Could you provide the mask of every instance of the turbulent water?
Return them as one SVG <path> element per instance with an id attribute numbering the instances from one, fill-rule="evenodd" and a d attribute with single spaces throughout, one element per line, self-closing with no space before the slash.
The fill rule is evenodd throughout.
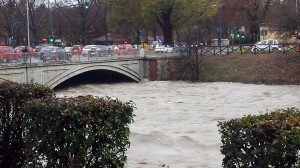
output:
<path id="1" fill-rule="evenodd" d="M 259 114 L 267 111 L 284 108 L 293 107 L 299 108 L 300 102 L 300 86 L 281 86 L 257 85 L 233 83 L 197 83 L 175 82 L 158 82 L 130 83 L 102 84 L 87 84 L 56 91 L 57 96 L 73 96 L 84 95 L 107 96 L 114 97 L 124 101 L 132 100 L 136 105 L 134 123 L 130 126 L 131 132 L 130 138 L 131 146 L 127 152 L 128 160 L 126 168 L 156 168 L 160 167 L 179 168 L 215 168 L 222 167 L 222 156 L 220 152 L 221 143 L 217 125 L 218 121 L 222 121 L 250 114 Z"/>

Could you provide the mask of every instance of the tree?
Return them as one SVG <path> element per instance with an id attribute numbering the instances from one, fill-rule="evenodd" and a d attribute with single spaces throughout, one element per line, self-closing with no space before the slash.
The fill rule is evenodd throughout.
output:
<path id="1" fill-rule="evenodd" d="M 260 29 L 260 25 L 263 23 L 267 13 L 268 13 L 269 9 L 272 4 L 272 0 L 245 0 L 242 2 L 238 0 L 233 0 L 229 3 L 226 1 L 224 1 L 224 5 L 222 10 L 223 10 L 225 14 L 226 12 L 228 17 L 233 18 L 235 19 L 230 21 L 236 25 L 241 26 L 245 26 L 249 28 L 250 43 L 254 43 L 260 40 L 259 37 Z M 229 20 L 227 17 L 225 20 Z"/>
<path id="2" fill-rule="evenodd" d="M 300 11 L 298 10 L 299 4 L 296 4 L 297 0 L 286 1 L 282 1 L 276 0 L 278 1 L 274 1 L 271 7 L 271 11 L 268 16 L 268 18 L 267 18 L 272 25 L 283 33 L 280 34 L 287 39 L 291 39 L 293 37 L 299 40 L 300 38 L 300 21 L 299 17 L 300 15 Z"/>
<path id="3" fill-rule="evenodd" d="M 211 1 L 207 0 L 163 0 L 165 1 L 157 0 L 148 1 L 144 0 L 139 1 L 131 0 L 126 1 L 118 0 L 107 0 L 112 6 L 111 15 L 116 16 L 124 16 L 114 20 L 110 19 L 110 23 L 115 23 L 118 25 L 125 22 L 130 23 L 134 23 L 145 28 L 147 24 L 153 26 L 156 22 L 159 25 L 163 33 L 164 39 L 164 43 L 172 46 L 174 42 L 174 38 L 173 34 L 174 30 L 182 28 L 186 24 L 191 24 L 204 17 L 213 15 L 216 11 L 217 6 L 216 0 Z M 120 22 L 121 19 L 124 22 Z"/>
<path id="4" fill-rule="evenodd" d="M 141 40 L 139 35 L 141 35 L 142 31 L 145 29 L 147 21 L 145 20 L 141 17 L 143 1 L 136 1 L 132 0 L 124 1 L 120 0 L 114 1 L 110 0 L 106 0 L 107 7 L 108 6 L 109 6 L 111 10 L 108 16 L 108 20 L 109 26 L 110 29 L 121 32 L 126 32 L 130 34 L 132 34 L 133 39 L 137 39 L 135 40 L 137 43 Z"/>
<path id="5" fill-rule="evenodd" d="M 16 12 L 15 12 L 17 7 L 16 5 L 16 1 L 14 0 L 1 0 L 0 3 L 0 10 L 1 20 L 0 25 L 2 25 L 2 31 L 0 31 L 2 37 L 11 36 L 12 34 L 12 30 L 14 23 L 16 23 L 18 20 L 18 16 Z"/>
<path id="6" fill-rule="evenodd" d="M 96 5 L 92 2 L 86 2 L 82 0 L 78 0 L 76 5 L 66 5 L 63 3 L 57 3 L 55 4 L 55 8 L 57 8 L 59 12 L 56 13 L 55 18 L 56 28 L 60 36 L 61 35 L 66 35 L 70 33 L 73 34 L 74 32 L 74 36 L 77 40 L 73 42 L 75 43 L 80 43 L 84 45 L 88 44 L 91 41 L 88 39 L 88 35 L 91 31 L 94 24 L 97 23 L 97 12 L 99 9 L 97 5 Z M 71 32 L 64 28 L 65 24 L 70 26 L 71 28 L 72 26 Z M 63 19 L 63 21 L 61 17 L 65 18 Z"/>

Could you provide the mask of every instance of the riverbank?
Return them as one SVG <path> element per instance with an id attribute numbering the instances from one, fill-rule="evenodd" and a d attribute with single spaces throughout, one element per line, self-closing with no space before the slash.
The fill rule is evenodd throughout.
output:
<path id="1" fill-rule="evenodd" d="M 225 55 L 215 55 L 205 56 L 201 72 L 200 78 L 201 82 L 230 82 L 249 83 L 256 84 L 291 85 L 300 85 L 300 53 L 286 54 L 281 53 L 265 54 L 256 54 L 246 53 L 248 54 L 237 55 L 239 54 Z"/>

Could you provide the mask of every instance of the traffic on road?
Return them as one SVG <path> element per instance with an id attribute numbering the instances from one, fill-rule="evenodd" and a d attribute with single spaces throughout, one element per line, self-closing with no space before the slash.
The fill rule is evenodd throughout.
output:
<path id="1" fill-rule="evenodd" d="M 262 53 L 283 52 L 300 52 L 298 44 L 282 44 L 272 38 L 268 40 L 264 40 L 253 45 L 221 45 L 219 46 L 215 45 L 211 46 L 203 45 L 188 45 L 185 43 L 176 43 L 174 47 L 157 44 L 148 48 L 143 48 L 145 47 L 130 44 L 108 45 L 75 45 L 68 47 L 59 47 L 46 44 L 41 44 L 33 48 L 25 46 L 18 46 L 14 48 L 10 46 L 0 46 L 0 64 L 8 64 L 31 63 L 63 62 L 86 61 L 94 61 L 121 57 L 165 56 L 185 56 L 193 54 L 202 55 L 233 54 L 231 53 L 241 54 L 249 52 L 256 54 Z"/>

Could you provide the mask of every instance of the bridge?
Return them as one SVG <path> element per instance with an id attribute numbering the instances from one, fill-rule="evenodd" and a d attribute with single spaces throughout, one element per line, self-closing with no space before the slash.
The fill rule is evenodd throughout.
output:
<path id="1" fill-rule="evenodd" d="M 131 57 L 123 58 L 117 57 L 115 58 L 105 59 L 93 61 L 75 62 L 61 62 L 30 64 L 25 63 L 23 64 L 17 64 L 14 66 L 0 66 L 0 80 L 8 80 L 20 83 L 28 83 L 32 82 L 44 85 L 49 87 L 54 88 L 63 82 L 71 78 L 83 73 L 91 71 L 100 70 L 107 70 L 115 72 L 126 76 L 134 81 L 139 82 L 141 81 L 144 75 L 144 60 L 139 57 Z M 101 76 L 97 76 L 97 78 L 101 78 Z"/>
<path id="2" fill-rule="evenodd" d="M 182 53 L 155 53 L 152 55 L 146 54 L 138 51 L 135 53 L 130 55 L 114 56 L 105 56 L 83 57 L 79 55 L 66 58 L 62 58 L 54 57 L 54 61 L 43 62 L 38 55 L 32 55 L 25 58 L 23 62 L 18 55 L 16 55 L 9 57 L 12 62 L 6 63 L 0 63 L 0 81 L 7 80 L 20 83 L 28 83 L 32 82 L 44 85 L 54 89 L 55 87 L 72 78 L 93 71 L 108 71 L 120 74 L 137 82 L 139 82 L 145 78 L 149 80 L 159 80 L 168 72 L 168 61 L 187 56 Z M 196 48 L 199 53 L 203 55 L 210 55 L 223 54 L 238 53 L 242 54 L 245 52 L 251 52 L 249 48 L 238 46 L 224 46 L 222 47 L 218 46 L 216 47 L 205 47 Z M 300 52 L 297 46 L 287 46 L 283 47 L 283 52 Z M 95 76 L 95 78 L 102 78 L 105 76 Z M 266 52 L 271 53 L 270 49 Z M 1 58 L 4 55 L 0 55 Z"/>

